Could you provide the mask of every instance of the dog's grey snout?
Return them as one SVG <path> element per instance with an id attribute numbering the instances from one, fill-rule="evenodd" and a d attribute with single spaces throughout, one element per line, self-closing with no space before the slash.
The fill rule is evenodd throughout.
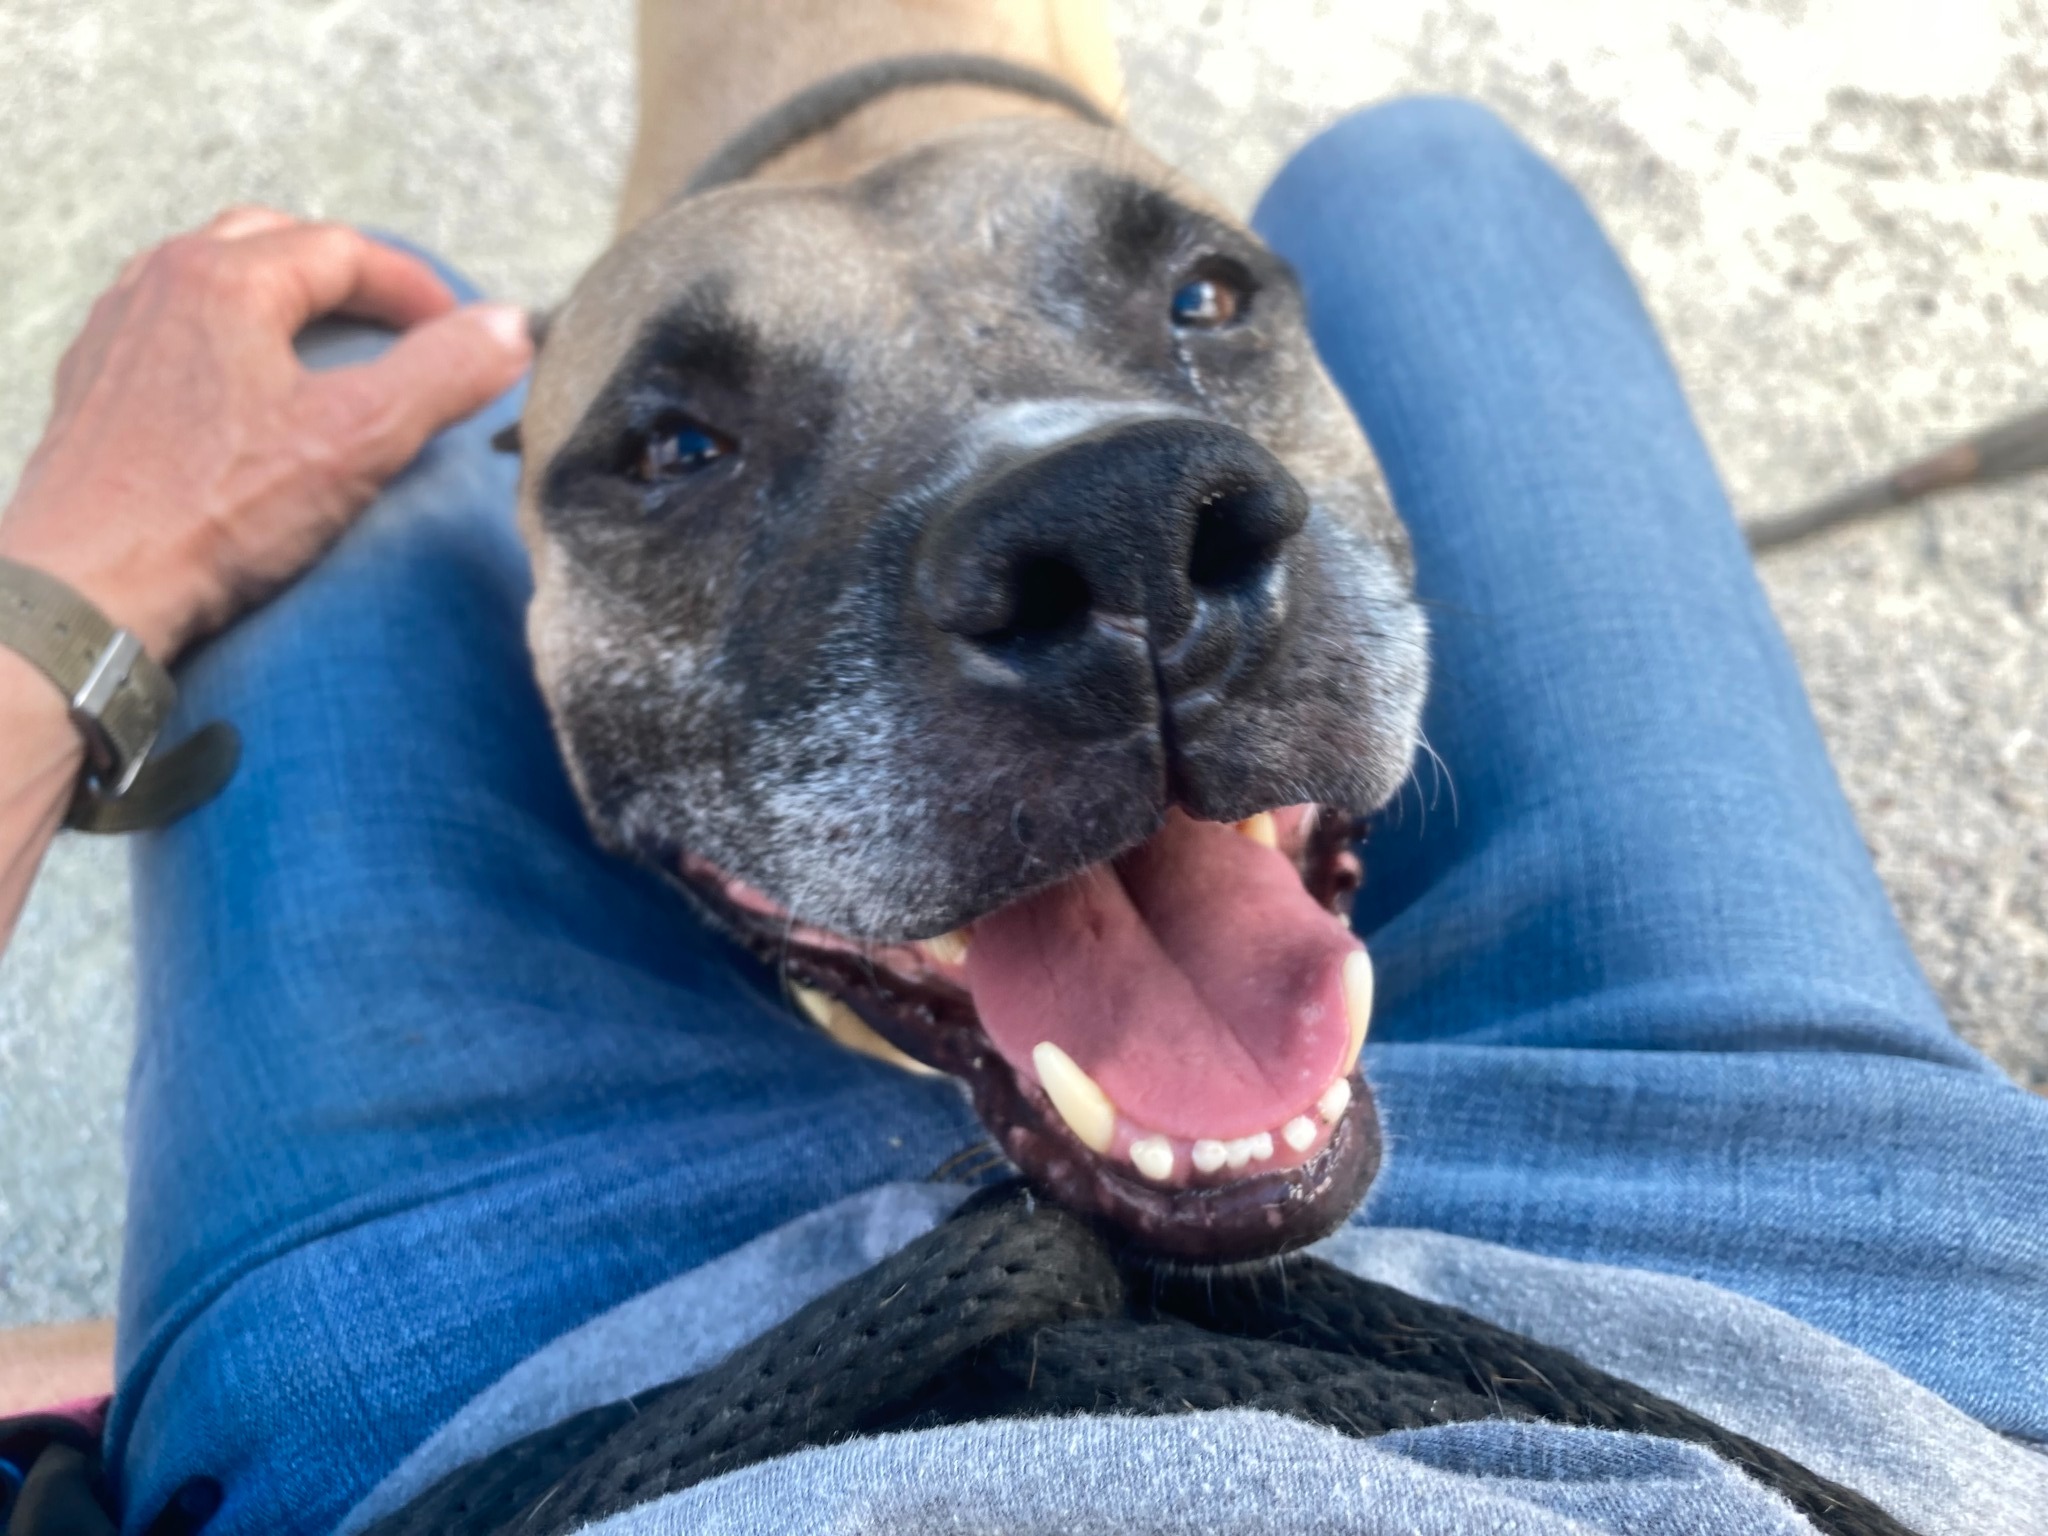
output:
<path id="1" fill-rule="evenodd" d="M 1031 706 L 1086 734 L 1121 729 L 1156 712 L 1162 680 L 1171 696 L 1206 686 L 1271 637 L 1287 616 L 1285 551 L 1306 522 L 1309 501 L 1298 482 L 1269 451 L 1235 428 L 1194 418 L 1158 418 L 1124 423 L 1050 447 L 976 485 L 926 526 L 918 548 L 914 598 L 923 621 L 956 639 L 956 655 L 972 679 L 1028 688 Z"/>

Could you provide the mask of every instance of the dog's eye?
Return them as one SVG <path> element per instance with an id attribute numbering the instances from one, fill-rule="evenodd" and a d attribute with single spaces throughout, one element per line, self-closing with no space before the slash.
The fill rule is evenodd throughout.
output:
<path id="1" fill-rule="evenodd" d="M 1250 284 L 1233 272 L 1217 270 L 1203 273 L 1191 278 L 1175 291 L 1171 303 L 1172 321 L 1178 327 L 1189 329 L 1217 329 L 1228 326 L 1240 318 L 1249 304 Z"/>
<path id="2" fill-rule="evenodd" d="M 642 439 L 634 469 L 640 479 L 650 482 L 673 477 L 701 468 L 731 453 L 736 445 L 730 438 L 691 418 L 678 417 L 666 420 Z"/>

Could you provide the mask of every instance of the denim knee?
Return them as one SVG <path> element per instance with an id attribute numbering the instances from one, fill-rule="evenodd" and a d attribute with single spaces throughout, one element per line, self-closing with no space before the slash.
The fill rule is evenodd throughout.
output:
<path id="1" fill-rule="evenodd" d="M 1418 164 L 1434 165 L 1464 176 L 1522 181 L 1535 176 L 1554 183 L 1562 178 L 1494 109 L 1468 98 L 1424 95 L 1397 98 L 1361 107 L 1335 122 L 1304 147 L 1303 154 L 1343 155 L 1357 159 L 1363 167 L 1390 159 L 1410 171 Z"/>
<path id="2" fill-rule="evenodd" d="M 482 291 L 470 278 L 437 252 L 419 244 L 404 236 L 374 227 L 365 227 L 361 232 L 376 242 L 413 256 L 430 266 L 448 287 L 460 303 L 473 303 L 484 297 Z"/>
<path id="3" fill-rule="evenodd" d="M 1454 183 L 1473 197 L 1476 208 L 1500 202 L 1565 199 L 1584 208 L 1576 188 L 1491 108 L 1467 98 L 1413 95 L 1360 108 L 1331 125 L 1292 156 L 1261 199 L 1253 223 L 1262 225 L 1276 206 L 1336 177 L 1355 184 L 1361 180 L 1413 186 L 1418 180 Z"/>

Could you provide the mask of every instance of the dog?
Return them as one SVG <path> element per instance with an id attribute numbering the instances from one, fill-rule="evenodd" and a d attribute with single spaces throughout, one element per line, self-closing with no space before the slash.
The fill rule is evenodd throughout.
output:
<path id="1" fill-rule="evenodd" d="M 1427 638 L 1405 537 L 1364 437 L 1316 358 L 1295 278 L 1246 228 L 1115 126 L 1116 71 L 1100 9 L 1074 0 L 869 0 L 752 4 L 649 0 L 641 17 L 642 121 L 617 238 L 550 318 L 521 422 L 520 522 L 536 574 L 528 637 L 555 732 L 588 821 L 603 844 L 664 871 L 711 921 L 783 972 L 802 1010 L 856 1047 L 961 1080 L 998 1149 L 1051 1198 L 1107 1219 L 1158 1254 L 1210 1264 L 1262 1257 L 1323 1236 L 1360 1201 L 1381 1159 L 1377 1115 L 1357 1065 L 1371 1004 L 1371 966 L 1345 920 L 1360 873 L 1354 830 L 1408 775 L 1427 682 Z M 764 151 L 704 181 L 762 109 L 795 98 Z"/>

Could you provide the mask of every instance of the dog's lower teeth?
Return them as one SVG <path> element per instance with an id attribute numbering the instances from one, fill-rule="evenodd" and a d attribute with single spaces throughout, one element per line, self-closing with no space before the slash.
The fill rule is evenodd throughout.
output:
<path id="1" fill-rule="evenodd" d="M 1325 1122 L 1333 1124 L 1343 1116 L 1352 1099 L 1352 1089 L 1348 1078 L 1339 1078 L 1327 1088 L 1317 1102 L 1317 1112 Z"/>
<path id="2" fill-rule="evenodd" d="M 1195 1141 L 1191 1149 L 1191 1162 L 1196 1171 L 1203 1174 L 1211 1174 L 1223 1168 L 1228 1160 L 1229 1152 L 1224 1142 L 1210 1137 Z"/>
<path id="3" fill-rule="evenodd" d="M 1047 1040 L 1033 1047 L 1032 1060 L 1041 1086 L 1056 1112 L 1084 1145 L 1099 1155 L 1107 1153 L 1113 1143 L 1116 1113 L 1114 1105 L 1097 1083 L 1059 1046 Z"/>
<path id="4" fill-rule="evenodd" d="M 1374 975 L 1370 958 L 1362 946 L 1346 957 L 1341 974 L 1341 985 L 1350 1037 L 1345 1072 L 1346 1077 L 1354 1069 L 1367 1035 L 1374 998 Z"/>
<path id="5" fill-rule="evenodd" d="M 1226 1165 L 1232 1169 L 1239 1169 L 1254 1161 L 1264 1162 L 1271 1159 L 1275 1149 L 1274 1138 L 1270 1132 L 1260 1132 L 1253 1136 L 1235 1139 L 1224 1144 L 1226 1153 Z"/>
<path id="6" fill-rule="evenodd" d="M 823 992 L 791 982 L 790 991 L 801 1010 L 828 1035 L 844 1047 L 918 1075 L 938 1075 L 936 1069 L 911 1057 L 879 1034 L 847 1004 Z"/>
<path id="7" fill-rule="evenodd" d="M 1160 1182 L 1170 1179 L 1173 1172 L 1175 1159 L 1172 1147 L 1166 1138 L 1154 1135 L 1134 1141 L 1129 1150 L 1132 1162 L 1139 1172 L 1149 1179 Z"/>
<path id="8" fill-rule="evenodd" d="M 1281 1131 L 1282 1139 L 1290 1149 L 1298 1153 L 1305 1152 L 1315 1139 L 1318 1129 L 1316 1123 L 1306 1116 L 1298 1116 L 1288 1121 Z"/>

